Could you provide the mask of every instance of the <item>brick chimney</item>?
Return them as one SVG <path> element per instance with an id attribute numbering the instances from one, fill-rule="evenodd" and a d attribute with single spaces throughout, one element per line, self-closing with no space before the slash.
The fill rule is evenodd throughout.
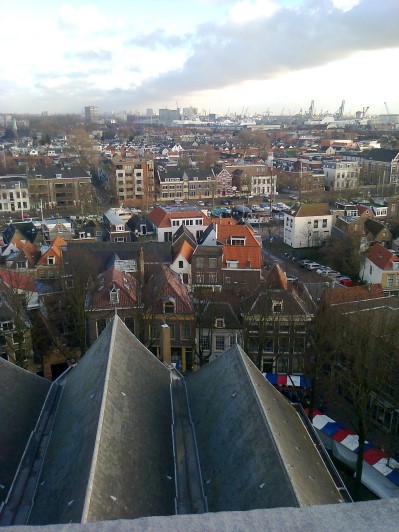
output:
<path id="1" fill-rule="evenodd" d="M 160 339 L 161 359 L 165 365 L 171 365 L 171 344 L 170 327 L 165 323 L 161 325 L 161 335 Z"/>
<path id="2" fill-rule="evenodd" d="M 141 289 L 144 285 L 144 278 L 145 274 L 144 263 L 144 252 L 143 247 L 141 247 L 139 253 L 138 261 L 139 277 L 139 284 Z"/>

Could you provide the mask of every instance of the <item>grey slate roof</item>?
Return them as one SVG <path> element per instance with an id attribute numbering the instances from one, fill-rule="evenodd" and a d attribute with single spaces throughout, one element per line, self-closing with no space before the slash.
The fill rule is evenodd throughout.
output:
<path id="1" fill-rule="evenodd" d="M 54 165 L 52 166 L 37 166 L 30 173 L 36 176 L 40 175 L 43 179 L 55 179 L 57 175 L 62 175 L 61 179 L 64 178 L 80 178 L 92 179 L 88 172 L 79 166 L 74 166 Z"/>
<path id="2" fill-rule="evenodd" d="M 143 346 L 119 319 L 115 318 L 79 363 L 67 376 L 32 509 L 29 524 L 65 523 L 109 520 L 121 518 L 128 519 L 151 515 L 167 515 L 174 513 L 173 457 L 170 430 L 171 425 L 170 384 L 170 371 Z"/>
<path id="3" fill-rule="evenodd" d="M 0 358 L 0 469 L 0 485 L 5 486 L 0 491 L 0 504 L 6 497 L 31 432 L 34 428 L 38 419 L 42 406 L 51 384 L 50 382 Z"/>
<path id="4" fill-rule="evenodd" d="M 77 252 L 83 252 L 98 258 L 99 267 L 99 271 L 104 270 L 114 254 L 116 253 L 121 260 L 126 260 L 133 259 L 138 260 L 141 247 L 143 248 L 145 264 L 170 264 L 171 260 L 171 246 L 169 242 L 157 242 L 153 241 L 145 242 L 97 242 L 83 243 L 68 241 L 67 251 L 64 251 L 63 256 L 66 261 L 69 253 L 72 255 Z"/>
<path id="5" fill-rule="evenodd" d="M 213 512 L 289 506 L 294 507 L 316 504 L 328 504 L 342 502 L 342 498 L 296 411 L 280 393 L 268 382 L 245 354 L 239 346 L 233 346 L 214 361 L 187 378 L 189 400 L 196 431 L 199 453 L 209 510 Z"/>

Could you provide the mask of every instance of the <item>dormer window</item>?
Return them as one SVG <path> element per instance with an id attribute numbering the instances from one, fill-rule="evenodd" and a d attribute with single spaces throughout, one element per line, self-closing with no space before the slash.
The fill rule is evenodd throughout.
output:
<path id="1" fill-rule="evenodd" d="M 273 313 L 282 313 L 283 307 L 283 301 L 281 300 L 273 300 L 272 305 L 272 309 Z"/>
<path id="2" fill-rule="evenodd" d="M 54 256 L 51 256 L 47 257 L 47 265 L 55 265 L 55 258 Z"/>
<path id="3" fill-rule="evenodd" d="M 174 314 L 175 312 L 175 301 L 174 299 L 170 299 L 164 302 L 164 313 L 167 314 Z"/>
<path id="4" fill-rule="evenodd" d="M 215 321 L 215 328 L 224 328 L 225 326 L 225 322 L 223 317 L 221 318 L 216 318 Z"/>
<path id="5" fill-rule="evenodd" d="M 231 237 L 231 239 L 230 244 L 234 246 L 235 245 L 240 245 L 244 246 L 246 241 L 245 237 Z"/>
<path id="6" fill-rule="evenodd" d="M 119 289 L 114 286 L 113 287 L 110 291 L 110 302 L 114 304 L 120 303 L 119 302 Z"/>

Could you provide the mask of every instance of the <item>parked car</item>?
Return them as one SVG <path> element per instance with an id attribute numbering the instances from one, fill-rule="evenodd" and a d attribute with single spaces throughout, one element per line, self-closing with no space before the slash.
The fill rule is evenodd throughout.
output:
<path id="1" fill-rule="evenodd" d="M 342 277 L 342 274 L 339 272 L 334 270 L 330 270 L 330 272 L 328 274 L 329 277 L 333 279 L 337 278 Z"/>
<path id="2" fill-rule="evenodd" d="M 197 205 L 201 206 L 205 206 L 205 203 L 203 201 L 199 200 L 198 202 L 197 200 Z"/>
<path id="3" fill-rule="evenodd" d="M 327 267 L 323 267 L 323 266 L 316 270 L 316 274 L 317 273 L 321 275 L 329 275 L 331 269 Z"/>
<path id="4" fill-rule="evenodd" d="M 298 281 L 298 277 L 293 275 L 288 274 L 287 276 L 286 274 L 287 281 L 290 282 L 296 282 Z"/>
<path id="5" fill-rule="evenodd" d="M 352 287 L 356 285 L 354 283 L 349 277 L 343 276 L 336 279 L 336 281 L 340 284 L 347 287 Z"/>
<path id="6" fill-rule="evenodd" d="M 292 195 L 289 195 L 289 199 L 295 200 L 295 201 L 299 199 L 298 195 L 294 194 L 290 194 Z"/>
<path id="7" fill-rule="evenodd" d="M 300 259 L 298 263 L 301 267 L 305 268 L 307 264 L 311 263 L 314 261 L 307 259 Z"/>
<path id="8" fill-rule="evenodd" d="M 318 263 L 314 262 L 310 262 L 305 266 L 307 270 L 314 271 L 320 268 L 321 265 Z"/>

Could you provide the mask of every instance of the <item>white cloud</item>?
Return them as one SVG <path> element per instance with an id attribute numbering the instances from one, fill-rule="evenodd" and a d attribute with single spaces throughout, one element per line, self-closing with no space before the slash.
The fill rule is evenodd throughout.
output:
<path id="1" fill-rule="evenodd" d="M 361 0 L 331 0 L 335 7 L 342 10 L 343 11 L 348 11 L 350 10 L 361 2 Z"/>
<path id="2" fill-rule="evenodd" d="M 81 6 L 77 8 L 68 4 L 64 4 L 60 6 L 59 13 L 59 21 L 61 26 L 65 28 L 75 29 L 79 31 L 91 32 L 100 30 L 106 27 L 107 23 L 106 17 L 100 13 L 96 6 L 90 5 Z"/>
<path id="3" fill-rule="evenodd" d="M 229 15 L 233 22 L 238 23 L 246 23 L 260 17 L 271 17 L 280 7 L 271 0 L 257 0 L 253 1 L 247 0 L 243 0 L 232 7 L 229 11 Z"/>

